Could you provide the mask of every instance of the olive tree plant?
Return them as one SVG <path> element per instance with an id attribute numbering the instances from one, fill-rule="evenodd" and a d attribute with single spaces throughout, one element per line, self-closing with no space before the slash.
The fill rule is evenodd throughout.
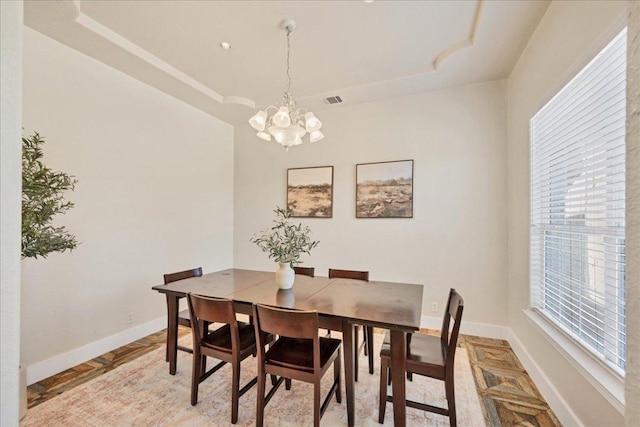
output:
<path id="1" fill-rule="evenodd" d="M 62 172 L 54 171 L 43 164 L 43 152 L 42 147 L 45 142 L 36 131 L 30 137 L 23 139 L 22 161 L 22 258 L 35 258 L 41 256 L 46 258 L 49 253 L 56 252 L 63 252 L 74 249 L 78 244 L 76 238 L 66 230 L 64 226 L 53 226 L 52 221 L 56 215 L 63 214 L 75 205 L 64 200 L 64 192 L 74 189 L 77 181 L 74 177 Z"/>
<path id="2" fill-rule="evenodd" d="M 269 254 L 269 258 L 273 258 L 277 262 L 289 263 L 292 266 L 301 263 L 300 259 L 300 255 L 304 253 L 309 254 L 312 249 L 318 245 L 319 241 L 312 241 L 310 237 L 311 230 L 306 226 L 303 227 L 302 224 L 292 224 L 289 219 L 290 215 L 285 209 L 278 207 L 273 211 L 276 215 L 275 224 L 271 229 L 263 231 L 252 237 L 250 241 L 255 244 L 264 252 Z"/>

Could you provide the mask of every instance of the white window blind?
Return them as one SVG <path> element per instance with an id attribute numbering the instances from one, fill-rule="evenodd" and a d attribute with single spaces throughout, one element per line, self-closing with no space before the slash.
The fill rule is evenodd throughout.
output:
<path id="1" fill-rule="evenodd" d="M 625 190 L 626 28 L 531 119 L 531 171 L 530 282 L 532 307 L 620 373 L 625 374 Z"/>

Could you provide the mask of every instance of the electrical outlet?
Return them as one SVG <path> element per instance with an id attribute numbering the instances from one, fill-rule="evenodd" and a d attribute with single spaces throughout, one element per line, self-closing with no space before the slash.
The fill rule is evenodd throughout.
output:
<path id="1" fill-rule="evenodd" d="M 127 314 L 126 321 L 127 324 L 132 324 L 133 322 L 133 313 L 131 312 Z"/>
<path id="2" fill-rule="evenodd" d="M 432 312 L 438 312 L 438 304 L 437 302 L 433 302 L 432 305 Z"/>

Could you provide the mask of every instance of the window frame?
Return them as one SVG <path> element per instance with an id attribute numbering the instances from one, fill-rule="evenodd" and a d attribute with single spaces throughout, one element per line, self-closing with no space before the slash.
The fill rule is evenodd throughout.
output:
<path id="1" fill-rule="evenodd" d="M 604 361 L 601 355 L 590 349 L 569 333 L 561 326 L 533 306 L 531 296 L 532 284 L 529 278 L 530 306 L 522 310 L 529 323 L 606 399 L 619 413 L 624 414 L 625 398 L 624 390 L 625 386 L 624 371 L 617 370 Z M 626 28 L 626 21 L 621 14 L 593 44 L 567 71 L 562 78 L 547 91 L 539 101 L 531 116 L 531 119 L 559 93 Z M 531 265 L 534 259 L 531 249 L 532 234 L 529 234 L 529 265 L 531 272 Z M 531 233 L 532 222 L 529 216 L 529 233 Z M 529 196 L 529 203 L 532 204 L 532 192 Z M 531 151 L 531 132 L 529 138 Z M 530 170 L 529 179 L 532 175 Z M 529 211 L 531 213 L 531 204 Z"/>

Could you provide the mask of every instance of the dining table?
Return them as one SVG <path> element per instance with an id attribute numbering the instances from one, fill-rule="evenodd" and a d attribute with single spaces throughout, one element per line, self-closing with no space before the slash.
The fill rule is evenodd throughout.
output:
<path id="1" fill-rule="evenodd" d="M 317 310 L 319 317 L 319 327 L 341 332 L 344 350 L 344 371 L 348 426 L 353 427 L 355 422 L 354 346 L 354 325 L 365 325 L 390 330 L 391 362 L 394 426 L 406 426 L 406 359 L 407 335 L 419 330 L 422 306 L 423 286 L 418 284 L 375 281 L 366 282 L 352 279 L 317 277 L 297 275 L 292 289 L 285 290 L 279 289 L 273 272 L 239 269 L 232 268 L 219 271 L 162 285 L 152 286 L 153 290 L 165 294 L 167 307 L 167 351 L 170 375 L 175 375 L 177 355 L 179 300 L 189 293 L 232 300 L 237 313 L 251 315 L 252 304 L 263 304 L 276 307 L 303 310 Z"/>

